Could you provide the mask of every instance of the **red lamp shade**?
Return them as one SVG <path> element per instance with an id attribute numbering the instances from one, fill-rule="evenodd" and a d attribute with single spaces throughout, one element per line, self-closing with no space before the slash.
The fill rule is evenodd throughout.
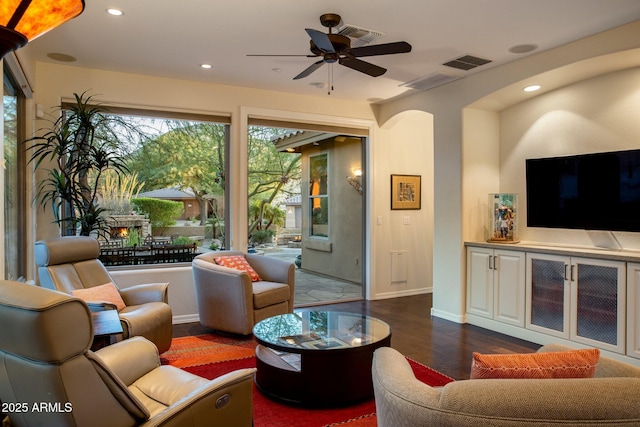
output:
<path id="1" fill-rule="evenodd" d="M 9 52 L 25 45 L 32 40 L 82 13 L 84 9 L 84 0 L 0 0 L 0 59 Z"/>

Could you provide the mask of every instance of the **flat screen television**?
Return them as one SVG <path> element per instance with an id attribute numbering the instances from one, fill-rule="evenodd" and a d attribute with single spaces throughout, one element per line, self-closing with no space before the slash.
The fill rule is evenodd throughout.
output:
<path id="1" fill-rule="evenodd" d="M 640 150 L 621 151 L 548 158 L 526 159 L 526 187 L 527 227 L 533 227 L 640 232 Z"/>

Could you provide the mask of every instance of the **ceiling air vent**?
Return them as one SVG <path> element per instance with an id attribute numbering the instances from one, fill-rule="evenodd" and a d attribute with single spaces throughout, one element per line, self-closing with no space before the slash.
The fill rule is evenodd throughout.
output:
<path id="1" fill-rule="evenodd" d="M 465 55 L 447 62 L 442 65 L 463 70 L 468 70 L 493 62 L 490 60 L 478 57 L 471 55 Z"/>
<path id="2" fill-rule="evenodd" d="M 337 28 L 337 33 L 341 35 L 347 36 L 353 39 L 351 46 L 356 47 L 366 45 L 384 36 L 385 34 L 381 32 L 367 29 L 349 24 L 344 24 Z"/>
<path id="3" fill-rule="evenodd" d="M 459 75 L 445 73 L 441 72 L 437 72 L 432 74 L 425 77 L 419 78 L 401 85 L 400 86 L 424 91 L 450 82 L 459 79 L 463 77 Z"/>

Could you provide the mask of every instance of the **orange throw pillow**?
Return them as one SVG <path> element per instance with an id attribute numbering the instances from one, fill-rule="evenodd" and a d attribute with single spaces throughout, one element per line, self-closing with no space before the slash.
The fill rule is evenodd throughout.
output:
<path id="1" fill-rule="evenodd" d="M 72 295 L 81 299 L 87 302 L 97 302 L 104 301 L 115 305 L 118 311 L 122 311 L 126 306 L 118 290 L 112 282 L 106 283 L 106 284 L 88 288 L 72 290 Z"/>
<path id="2" fill-rule="evenodd" d="M 580 350 L 519 354 L 491 354 L 485 355 L 474 352 L 470 378 L 475 379 L 528 379 L 537 378 L 541 379 L 550 378 L 593 378 L 600 354 L 598 349 Z"/>
<path id="3" fill-rule="evenodd" d="M 244 256 L 240 255 L 236 255 L 232 256 L 225 256 L 215 257 L 214 260 L 216 264 L 227 267 L 243 271 L 247 273 L 250 277 L 253 282 L 262 280 L 261 279 L 257 272 L 253 269 Z"/>

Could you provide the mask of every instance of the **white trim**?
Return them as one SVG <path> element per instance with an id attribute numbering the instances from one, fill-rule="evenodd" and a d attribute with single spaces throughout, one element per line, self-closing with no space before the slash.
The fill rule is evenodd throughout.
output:
<path id="1" fill-rule="evenodd" d="M 464 315 L 460 315 L 436 309 L 432 307 L 431 310 L 431 316 L 436 317 L 447 320 L 457 323 L 462 324 L 467 323 L 467 317 Z"/>
<path id="2" fill-rule="evenodd" d="M 199 314 L 195 313 L 196 314 L 181 315 L 173 316 L 172 321 L 173 324 L 197 323 L 199 323 Z"/>
<path id="3" fill-rule="evenodd" d="M 427 288 L 413 289 L 401 291 L 387 292 L 375 295 L 376 300 L 396 298 L 403 297 L 419 295 L 427 294 L 432 293 L 432 287 Z"/>

